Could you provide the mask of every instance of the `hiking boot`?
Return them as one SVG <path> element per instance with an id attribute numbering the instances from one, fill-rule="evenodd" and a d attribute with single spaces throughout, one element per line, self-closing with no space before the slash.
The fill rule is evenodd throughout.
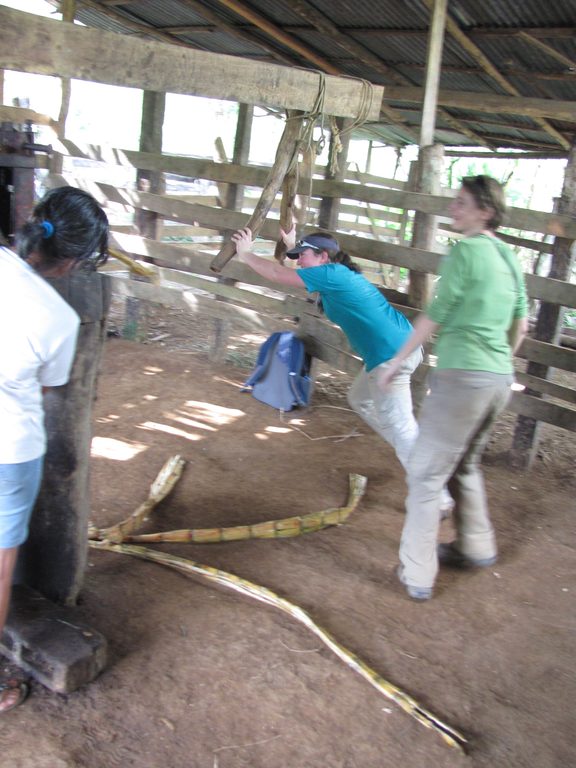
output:
<path id="1" fill-rule="evenodd" d="M 423 601 L 431 599 L 433 591 L 433 587 L 418 587 L 405 583 L 403 576 L 403 568 L 400 564 L 396 570 L 397 577 L 404 587 L 409 597 L 414 600 Z"/>
<path id="2" fill-rule="evenodd" d="M 495 564 L 497 560 L 497 556 L 476 559 L 465 555 L 457 549 L 454 542 L 449 543 L 442 543 L 438 545 L 437 550 L 438 561 L 442 565 L 456 568 L 489 567 Z"/>

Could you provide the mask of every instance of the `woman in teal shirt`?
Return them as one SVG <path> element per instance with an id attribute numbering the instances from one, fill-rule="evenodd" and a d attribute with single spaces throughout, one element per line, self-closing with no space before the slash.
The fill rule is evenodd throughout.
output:
<path id="1" fill-rule="evenodd" d="M 494 235 L 506 209 L 502 186 L 491 177 L 481 175 L 462 179 L 462 186 L 450 207 L 454 229 L 465 236 L 444 260 L 436 297 L 416 322 L 412 336 L 379 375 L 379 382 L 384 391 L 392 382 L 403 361 L 435 331 L 439 334 L 436 346 L 437 366 L 431 378 L 429 395 L 423 403 L 419 423 L 419 435 L 410 458 L 407 475 L 408 495 L 406 504 L 407 514 L 401 538 L 399 576 L 411 598 L 425 600 L 431 597 L 439 562 L 455 566 L 489 566 L 496 562 L 497 553 L 494 532 L 489 516 L 480 460 L 494 422 L 507 403 L 513 374 L 512 358 L 527 330 L 527 300 L 521 271 L 512 251 Z M 454 517 L 457 534 L 452 544 L 436 545 L 439 525 L 438 499 L 446 482 L 455 502 Z"/>
<path id="2" fill-rule="evenodd" d="M 294 229 L 282 235 L 288 247 L 287 257 L 298 260 L 297 270 L 253 254 L 252 232 L 248 229 L 241 229 L 232 236 L 239 259 L 265 278 L 283 285 L 304 288 L 311 292 L 319 292 L 324 311 L 328 318 L 342 328 L 355 352 L 361 357 L 365 365 L 354 381 L 348 395 L 350 406 L 393 447 L 400 462 L 405 468 L 417 434 L 417 425 L 413 412 L 410 384 L 410 376 L 422 359 L 421 347 L 414 348 L 398 368 L 393 385 L 384 393 L 378 385 L 377 373 L 398 351 L 410 336 L 413 328 L 404 315 L 393 308 L 378 289 L 363 276 L 347 254 L 341 251 L 337 240 L 329 234 L 320 232 L 311 234 L 296 244 Z M 444 504 L 452 504 L 448 495 Z"/>

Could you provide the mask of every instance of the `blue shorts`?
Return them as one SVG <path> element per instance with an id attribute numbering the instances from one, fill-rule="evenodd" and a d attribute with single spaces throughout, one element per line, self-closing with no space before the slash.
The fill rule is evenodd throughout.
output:
<path id="1" fill-rule="evenodd" d="M 0 464 L 0 549 L 17 547 L 26 541 L 28 534 L 28 527 L 32 511 L 40 486 L 44 456 L 31 461 L 13 464 Z"/>

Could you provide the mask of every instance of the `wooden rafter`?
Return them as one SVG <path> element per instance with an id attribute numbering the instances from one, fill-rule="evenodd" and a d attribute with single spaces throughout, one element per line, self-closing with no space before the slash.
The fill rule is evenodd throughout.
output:
<path id="1" fill-rule="evenodd" d="M 267 34 L 274 40 L 280 43 L 296 53 L 306 60 L 310 62 L 323 71 L 333 75 L 340 74 L 339 70 L 323 57 L 313 51 L 310 46 L 303 45 L 300 41 L 285 32 L 266 18 L 238 0 L 216 0 L 222 5 L 231 10 L 239 16 L 253 24 Z"/>
<path id="2" fill-rule="evenodd" d="M 519 32 L 518 37 L 549 56 L 555 59 L 566 66 L 570 71 L 575 72 L 576 70 L 576 62 L 555 49 L 548 44 L 525 32 Z"/>
<path id="3" fill-rule="evenodd" d="M 213 23 L 209 25 L 190 25 L 168 26 L 163 26 L 158 29 L 166 33 L 175 35 L 198 34 L 213 34 L 219 31 L 219 27 Z"/>
<path id="4" fill-rule="evenodd" d="M 446 21 L 446 30 L 462 47 L 481 67 L 485 72 L 503 88 L 505 92 L 513 96 L 521 96 L 521 94 L 499 71 L 471 39 L 462 30 L 456 21 L 449 14 Z M 539 117 L 535 119 L 538 124 L 565 149 L 569 149 L 571 145 L 569 141 L 550 124 L 546 119 Z M 433 8 L 434 0 L 423 0 L 429 8 Z"/>
<path id="5" fill-rule="evenodd" d="M 185 46 L 187 45 L 172 35 L 160 31 L 154 27 L 141 22 L 137 22 L 130 18 L 95 0 L 77 0 L 77 4 L 79 8 L 88 8 L 96 11 L 116 22 L 135 33 L 141 35 L 157 40 L 177 45 Z"/>
<path id="6" fill-rule="evenodd" d="M 277 60 L 293 66 L 296 64 L 295 60 L 267 43 L 261 39 L 256 37 L 248 32 L 228 23 L 217 13 L 198 0 L 180 0 L 181 4 L 197 13 L 208 21 L 214 24 L 218 30 L 223 31 L 230 35 L 250 44 L 255 45 L 263 50 L 268 52 L 273 58 Z"/>

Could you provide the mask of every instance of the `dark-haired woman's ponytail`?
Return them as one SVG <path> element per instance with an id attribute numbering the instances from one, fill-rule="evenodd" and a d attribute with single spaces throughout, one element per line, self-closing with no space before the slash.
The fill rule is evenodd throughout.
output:
<path id="1" fill-rule="evenodd" d="M 345 266 L 350 270 L 357 273 L 361 273 L 361 269 L 356 263 L 352 261 L 351 257 L 344 251 L 339 251 L 336 253 L 330 255 L 330 259 L 331 263 L 339 263 Z"/>

